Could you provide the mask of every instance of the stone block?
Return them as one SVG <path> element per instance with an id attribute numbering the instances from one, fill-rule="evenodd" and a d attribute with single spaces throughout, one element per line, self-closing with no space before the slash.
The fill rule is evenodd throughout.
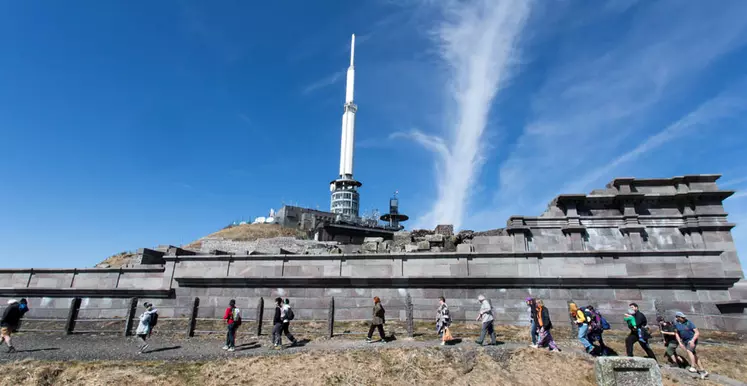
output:
<path id="1" fill-rule="evenodd" d="M 438 234 L 445 236 L 453 236 L 454 234 L 454 229 L 453 225 L 449 224 L 439 224 L 441 225 L 437 225 L 435 229 L 435 233 Z"/>
<path id="2" fill-rule="evenodd" d="M 431 243 L 443 243 L 444 239 L 444 235 L 440 234 L 435 234 L 431 235 L 426 235 L 425 237 L 425 241 L 427 241 Z"/>
<path id="3" fill-rule="evenodd" d="M 601 357 L 596 359 L 595 366 L 595 372 L 597 385 L 602 386 L 659 386 L 663 385 L 661 373 L 659 368 L 655 360 L 646 358 L 628 357 Z"/>
<path id="4" fill-rule="evenodd" d="M 364 243 L 380 243 L 384 241 L 384 238 L 382 237 L 365 237 L 364 239 Z"/>
<path id="5" fill-rule="evenodd" d="M 381 241 L 378 245 L 378 253 L 386 253 L 390 252 L 393 243 L 390 239 L 382 242 Z"/>
<path id="6" fill-rule="evenodd" d="M 456 245 L 456 252 L 461 253 L 470 253 L 474 252 L 474 245 L 470 244 L 460 244 Z"/>
<path id="7" fill-rule="evenodd" d="M 376 253 L 378 250 L 378 243 L 374 242 L 364 242 L 366 243 L 362 244 L 361 251 L 364 253 Z"/>
<path id="8" fill-rule="evenodd" d="M 404 246 L 405 248 L 405 252 L 408 253 L 417 252 L 418 250 L 418 245 L 408 244 Z"/>
<path id="9" fill-rule="evenodd" d="M 422 251 L 426 251 L 430 249 L 430 242 L 426 241 L 419 241 L 417 244 L 417 250 Z"/>
<path id="10" fill-rule="evenodd" d="M 433 246 L 430 248 L 430 252 L 439 253 L 441 252 L 441 247 L 437 246 Z"/>

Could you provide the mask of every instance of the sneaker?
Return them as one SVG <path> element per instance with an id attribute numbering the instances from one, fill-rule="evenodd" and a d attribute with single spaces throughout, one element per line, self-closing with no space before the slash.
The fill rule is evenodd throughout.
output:
<path id="1" fill-rule="evenodd" d="M 483 342 L 481 341 L 475 340 L 474 343 L 478 345 L 482 346 Z"/>
<path id="2" fill-rule="evenodd" d="M 224 350 L 228 350 L 229 348 L 229 346 L 225 345 L 227 346 L 223 346 L 222 349 Z"/>
<path id="3" fill-rule="evenodd" d="M 226 350 L 229 352 L 234 352 L 235 350 L 235 348 L 233 347 L 231 347 Z"/>
<path id="4" fill-rule="evenodd" d="M 698 373 L 697 369 L 696 369 L 693 367 L 689 367 L 688 370 L 691 373 Z"/>
<path id="5" fill-rule="evenodd" d="M 447 342 L 443 341 L 439 344 L 443 346 L 447 344 L 445 343 Z"/>
<path id="6" fill-rule="evenodd" d="M 708 377 L 709 373 L 705 370 L 704 369 L 701 373 L 701 379 L 706 379 L 704 378 Z"/>
<path id="7" fill-rule="evenodd" d="M 366 338 L 366 342 L 368 343 L 372 343 L 372 339 L 370 338 Z"/>
<path id="8" fill-rule="evenodd" d="M 298 342 L 297 341 L 293 341 L 292 343 L 291 341 L 290 347 L 294 347 L 298 346 Z"/>
<path id="9" fill-rule="evenodd" d="M 560 350 L 558 349 L 552 349 L 551 352 L 560 352 Z"/>
<path id="10" fill-rule="evenodd" d="M 538 345 L 536 344 L 530 344 L 529 347 L 537 349 L 535 348 L 538 348 Z"/>
<path id="11" fill-rule="evenodd" d="M 276 350 L 281 350 L 282 348 L 282 346 L 278 345 L 274 345 L 273 349 Z"/>

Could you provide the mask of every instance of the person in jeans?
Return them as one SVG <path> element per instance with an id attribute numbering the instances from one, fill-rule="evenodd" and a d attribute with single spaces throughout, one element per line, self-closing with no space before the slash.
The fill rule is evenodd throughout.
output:
<path id="1" fill-rule="evenodd" d="M 373 297 L 374 304 L 373 309 L 372 319 L 368 334 L 366 340 L 367 342 L 371 343 L 374 330 L 377 329 L 380 337 L 380 342 L 386 342 L 385 337 L 383 326 L 385 323 L 385 311 L 382 305 L 379 297 Z"/>
<path id="2" fill-rule="evenodd" d="M 288 315 L 291 311 L 291 307 L 289 304 L 289 300 L 290 299 L 286 298 L 282 307 L 281 312 L 281 317 L 283 324 L 282 328 L 282 332 L 286 337 L 287 339 L 291 341 L 291 347 L 295 347 L 297 345 L 297 341 L 295 337 L 291 334 L 289 330 L 290 320 Z"/>
<path id="3" fill-rule="evenodd" d="M 494 329 L 494 320 L 491 303 L 486 299 L 484 295 L 479 295 L 478 300 L 480 303 L 480 309 L 476 320 L 483 322 L 482 323 L 480 338 L 474 342 L 479 345 L 482 345 L 485 338 L 486 334 L 489 334 L 491 341 L 491 345 L 496 345 L 496 337 Z"/>
<path id="4" fill-rule="evenodd" d="M 569 312 L 572 319 L 575 323 L 578 328 L 578 334 L 577 336 L 579 341 L 584 347 L 586 352 L 590 354 L 594 347 L 589 341 L 587 337 L 589 330 L 589 324 L 590 320 L 586 316 L 585 312 L 581 309 L 574 303 L 569 303 Z"/>
<path id="5" fill-rule="evenodd" d="M 273 319 L 272 340 L 273 344 L 273 348 L 277 350 L 282 349 L 282 345 L 283 319 L 284 314 L 283 307 L 283 303 L 282 298 L 279 297 L 275 299 L 275 313 Z"/>
<path id="6" fill-rule="evenodd" d="M 224 314 L 224 320 L 226 320 L 227 326 L 227 330 L 226 343 L 223 349 L 231 352 L 235 352 L 235 337 L 236 331 L 240 323 L 240 314 L 238 310 L 235 305 L 236 303 L 234 299 L 231 299 L 227 308 Z"/>
<path id="7" fill-rule="evenodd" d="M 696 350 L 697 342 L 699 338 L 699 330 L 692 322 L 688 320 L 685 314 L 681 312 L 677 312 L 676 315 L 675 328 L 676 338 L 680 347 L 686 352 L 690 360 L 691 366 L 688 370 L 692 373 L 700 373 L 702 379 L 708 376 L 709 373 L 704 369 L 699 360 Z"/>
<path id="8" fill-rule="evenodd" d="M 538 348 L 547 346 L 552 352 L 559 352 L 560 350 L 553 338 L 550 331 L 552 328 L 552 323 L 549 316 L 549 311 L 545 308 L 542 300 L 538 299 L 536 301 L 535 323 L 538 327 L 539 335 L 539 339 L 536 347 Z"/>
<path id="9" fill-rule="evenodd" d="M 532 345 L 531 343 L 530 347 L 537 348 L 537 341 L 538 337 L 537 330 L 538 332 L 536 309 L 537 305 L 535 299 L 529 297 L 525 299 L 528 309 L 528 315 L 530 322 L 530 334 Z"/>
<path id="10" fill-rule="evenodd" d="M 667 322 L 663 316 L 658 316 L 657 319 L 661 333 L 662 333 L 666 350 L 665 357 L 671 364 L 675 364 L 678 368 L 682 366 L 683 362 L 676 351 L 679 344 L 676 335 L 676 330 L 674 324 L 668 321 Z"/>
<path id="11" fill-rule="evenodd" d="M 629 323 L 630 333 L 627 337 L 625 342 L 626 346 L 626 352 L 627 356 L 632 357 L 633 355 L 633 346 L 637 341 L 644 350 L 649 358 L 656 360 L 656 356 L 648 343 L 647 324 L 647 320 L 644 314 L 639 311 L 639 306 L 635 303 L 630 303 L 629 305 L 630 309 L 626 317 L 631 317 L 635 323 L 634 326 Z"/>

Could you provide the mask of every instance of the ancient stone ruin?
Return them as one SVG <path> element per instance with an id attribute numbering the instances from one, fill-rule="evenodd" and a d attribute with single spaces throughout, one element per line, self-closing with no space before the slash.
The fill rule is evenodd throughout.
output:
<path id="1" fill-rule="evenodd" d="M 475 299 L 482 293 L 493 301 L 499 323 L 526 324 L 525 296 L 541 297 L 557 321 L 565 320 L 568 301 L 595 305 L 613 324 L 622 325 L 621 316 L 633 300 L 650 316 L 684 311 L 702 329 L 747 330 L 744 308 L 747 289 L 730 231 L 735 225 L 728 221 L 722 202 L 734 193 L 717 188 L 718 175 L 694 175 L 662 179 L 619 178 L 589 194 L 559 194 L 539 217 L 511 216 L 504 227 L 486 232 L 455 232 L 451 226 L 440 226 L 432 231 L 395 232 L 393 239 L 368 238 L 361 246 L 296 239 L 291 237 L 241 242 L 221 239 L 203 239 L 198 249 L 167 247 L 139 250 L 134 264 L 124 267 L 81 269 L 0 269 L 0 297 L 29 297 L 32 307 L 50 317 L 66 315 L 72 298 L 83 298 L 81 309 L 117 305 L 126 307 L 132 297 L 151 300 L 162 309 L 163 317 L 189 315 L 195 296 L 200 298 L 200 312 L 220 318 L 226 303 L 233 298 L 245 309 L 255 308 L 261 298 L 290 297 L 295 305 L 297 320 L 326 320 L 330 298 L 335 297 L 336 320 L 367 320 L 372 296 L 379 296 L 392 319 L 405 318 L 405 302 L 411 297 L 414 319 L 433 320 L 437 297 L 446 296 L 455 320 L 474 320 L 478 307 Z"/>

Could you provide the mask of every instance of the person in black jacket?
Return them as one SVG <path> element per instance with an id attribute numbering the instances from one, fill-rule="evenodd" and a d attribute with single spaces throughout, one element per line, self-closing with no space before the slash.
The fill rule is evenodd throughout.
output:
<path id="1" fill-rule="evenodd" d="M 627 356 L 632 357 L 633 355 L 633 346 L 637 341 L 644 350 L 649 358 L 656 360 L 656 356 L 648 344 L 647 321 L 646 317 L 643 313 L 639 311 L 639 306 L 635 303 L 629 303 L 630 311 L 634 311 L 631 315 L 635 319 L 636 329 L 631 328 L 631 332 L 625 340 Z"/>
<path id="2" fill-rule="evenodd" d="M 282 349 L 282 335 L 283 325 L 282 312 L 283 302 L 282 298 L 279 297 L 275 299 L 276 308 L 275 306 L 275 313 L 273 318 L 272 341 L 275 349 L 277 350 Z"/>
<path id="3" fill-rule="evenodd" d="M 26 299 L 22 299 L 20 303 L 17 300 L 13 299 L 8 301 L 8 306 L 4 311 L 2 317 L 0 320 L 0 338 L 5 342 L 8 347 L 7 352 L 10 353 L 16 351 L 11 340 L 12 333 L 16 331 L 20 325 L 20 321 L 23 316 L 28 310 L 27 302 Z"/>

